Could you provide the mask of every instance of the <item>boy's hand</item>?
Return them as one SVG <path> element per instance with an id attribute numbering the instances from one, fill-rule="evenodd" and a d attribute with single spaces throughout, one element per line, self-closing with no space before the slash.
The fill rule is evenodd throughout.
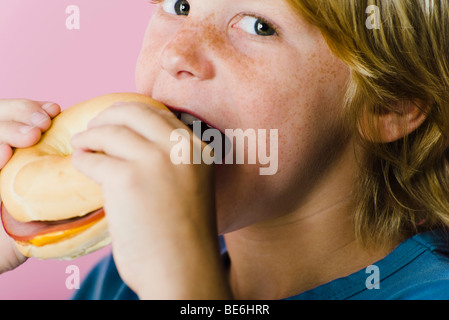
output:
<path id="1" fill-rule="evenodd" d="M 0 100 L 0 169 L 4 167 L 12 155 L 12 147 L 22 148 L 29 147 L 37 143 L 41 137 L 41 133 L 47 130 L 51 124 L 51 119 L 60 113 L 61 109 L 59 105 L 51 102 L 41 102 L 19 99 L 12 99 L 8 100 Z"/>
<path id="2" fill-rule="evenodd" d="M 0 225 L 0 274 L 7 271 L 14 269 L 28 259 L 20 253 L 16 247 L 13 241 L 6 233 L 2 225 Z"/>
<path id="3" fill-rule="evenodd" d="M 38 142 L 42 132 L 46 131 L 51 125 L 51 119 L 60 113 L 61 109 L 59 105 L 51 102 L 41 102 L 19 99 L 12 99 L 8 100 L 0 100 L 0 169 L 4 167 L 11 157 L 13 153 L 13 147 L 22 148 L 32 146 Z M 13 269 L 25 261 L 26 259 L 16 248 L 12 240 L 7 235 L 2 226 L 0 226 L 0 273 Z"/>
<path id="4" fill-rule="evenodd" d="M 172 131 L 179 128 L 187 129 L 174 115 L 145 104 L 133 103 L 122 103 L 111 106 L 90 122 L 88 130 L 75 136 L 72 141 L 75 151 L 73 162 L 76 168 L 102 186 L 105 210 L 112 240 L 114 258 L 123 280 L 142 298 L 190 299 L 195 298 L 228 298 L 227 284 L 221 267 L 218 249 L 215 215 L 213 167 L 205 165 L 174 165 L 170 159 L 170 151 L 175 142 L 169 142 Z M 188 143 L 190 148 L 205 148 L 204 144 L 192 134 Z"/>

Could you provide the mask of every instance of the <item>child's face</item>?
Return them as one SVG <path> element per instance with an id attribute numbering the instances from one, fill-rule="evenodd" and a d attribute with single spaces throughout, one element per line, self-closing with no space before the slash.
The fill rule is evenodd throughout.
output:
<path id="1" fill-rule="evenodd" d="M 272 176 L 259 176 L 259 165 L 218 165 L 217 170 L 217 210 L 220 232 L 230 231 L 269 218 L 279 217 L 295 210 L 320 182 L 322 177 L 335 162 L 330 155 L 338 156 L 344 145 L 340 115 L 342 98 L 349 72 L 342 62 L 332 55 L 318 29 L 309 25 L 283 0 L 171 0 L 165 0 L 157 9 L 148 27 L 136 70 L 137 91 L 151 96 L 167 105 L 195 115 L 224 132 L 227 129 L 278 129 L 278 172 Z"/>

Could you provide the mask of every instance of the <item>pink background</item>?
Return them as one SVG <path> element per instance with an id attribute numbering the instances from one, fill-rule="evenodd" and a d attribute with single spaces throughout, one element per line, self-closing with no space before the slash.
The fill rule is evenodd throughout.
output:
<path id="1" fill-rule="evenodd" d="M 41 0 L 37 1 L 23 0 L 0 0 L 0 99 L 11 98 L 23 98 L 58 102 L 64 109 L 80 101 L 111 92 L 135 91 L 134 76 L 135 64 L 147 24 L 154 8 L 147 0 Z M 70 265 L 78 265 L 82 279 L 97 261 L 111 250 L 107 247 L 90 255 L 71 261 L 42 261 L 31 259 L 17 269 L 0 276 L 0 299 L 66 299 L 74 295 L 74 290 L 66 289 L 66 267 Z M 66 20 L 69 16 L 65 10 L 70 5 L 77 5 L 80 11 L 80 30 L 70 30 L 66 29 Z"/>

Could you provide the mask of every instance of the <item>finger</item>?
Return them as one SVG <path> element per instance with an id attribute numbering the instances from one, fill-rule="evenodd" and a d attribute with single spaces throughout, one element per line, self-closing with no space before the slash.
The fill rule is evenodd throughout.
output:
<path id="1" fill-rule="evenodd" d="M 9 145 L 13 147 L 22 148 L 28 147 L 33 145 L 37 143 L 41 136 L 41 129 L 21 123 L 10 121 L 8 122 L 0 122 L 0 143 Z"/>
<path id="2" fill-rule="evenodd" d="M 152 106 L 142 103 L 124 102 L 115 104 L 102 112 L 89 123 L 89 127 L 94 127 L 108 125 L 115 125 L 128 127 L 135 131 L 147 139 L 163 145 L 167 143 L 170 139 L 170 135 L 173 130 L 179 128 L 180 125 L 184 125 L 180 122 L 175 122 L 176 118 L 171 112 L 158 109 Z"/>
<path id="3" fill-rule="evenodd" d="M 153 142 L 147 140 L 139 134 L 126 127 L 108 125 L 104 126 L 91 128 L 81 133 L 77 134 L 72 138 L 71 142 L 74 149 L 82 150 L 86 150 L 105 153 L 114 157 L 129 160 L 137 160 L 147 158 L 149 149 L 155 146 Z"/>
<path id="4" fill-rule="evenodd" d="M 14 240 L 8 236 L 3 227 L 0 224 L 0 274 L 15 268 L 26 260 L 27 258 L 21 254 L 18 250 L 16 245 L 14 244 Z"/>
<path id="5" fill-rule="evenodd" d="M 39 128 L 42 132 L 46 130 L 51 126 L 51 118 L 61 111 L 58 104 L 19 99 L 9 99 L 7 100 L 0 100 L 0 121 L 15 121 Z M 44 106 L 47 110 L 43 109 Z"/>
<path id="6" fill-rule="evenodd" d="M 12 156 L 13 152 L 12 148 L 7 144 L 0 144 L 0 169 L 2 169 L 6 164 Z"/>
<path id="7" fill-rule="evenodd" d="M 75 168 L 76 169 L 100 185 L 104 185 L 114 172 L 119 172 L 123 166 L 122 160 L 114 158 L 104 154 L 88 152 L 88 151 L 77 150 L 72 157 L 72 163 Z"/>
<path id="8" fill-rule="evenodd" d="M 191 129 L 182 122 L 168 109 L 160 109 L 153 106 L 142 103 L 126 102 L 120 102 L 114 104 L 109 108 L 100 113 L 97 117 L 90 121 L 89 127 L 99 126 L 109 124 L 113 124 L 130 127 L 147 139 L 153 141 L 166 151 L 170 151 L 173 146 L 172 135 L 177 129 L 183 129 L 190 134 L 189 142 L 193 144 L 193 148 L 202 149 L 208 145 L 202 141 L 192 133 Z"/>
<path id="9" fill-rule="evenodd" d="M 169 110 L 164 110 L 158 109 L 160 110 L 157 110 L 162 117 L 174 127 L 177 128 L 181 128 L 185 129 L 190 130 L 188 126 L 183 123 L 182 121 L 178 119 L 174 113 Z"/>
<path id="10" fill-rule="evenodd" d="M 57 104 L 52 102 L 40 102 L 41 104 L 41 108 L 52 118 L 53 118 L 58 115 L 61 111 L 61 107 Z"/>

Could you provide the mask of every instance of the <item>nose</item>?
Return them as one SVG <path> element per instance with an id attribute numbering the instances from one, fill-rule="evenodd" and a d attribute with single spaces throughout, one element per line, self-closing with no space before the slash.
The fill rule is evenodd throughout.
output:
<path id="1" fill-rule="evenodd" d="M 203 35 L 207 33 L 207 26 L 195 26 L 191 25 L 186 21 L 180 28 L 172 39 L 170 39 L 162 51 L 159 59 L 161 67 L 172 76 L 179 80 L 182 79 L 208 80 L 214 77 L 215 72 L 210 53 L 208 49 L 208 39 Z"/>

